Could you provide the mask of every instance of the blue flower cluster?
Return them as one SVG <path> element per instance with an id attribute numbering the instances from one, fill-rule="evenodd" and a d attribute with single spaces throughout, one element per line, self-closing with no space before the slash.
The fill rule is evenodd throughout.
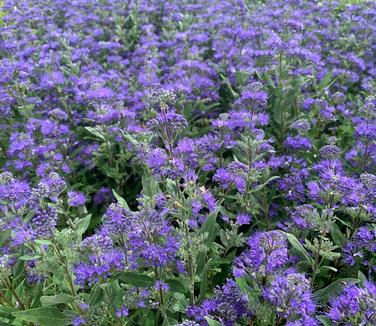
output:
<path id="1" fill-rule="evenodd" d="M 376 325 L 376 2 L 364 0 L 315 1 L 307 0 L 170 0 L 5 0 L 0 3 L 0 325 L 154 325 L 231 326 Z"/>

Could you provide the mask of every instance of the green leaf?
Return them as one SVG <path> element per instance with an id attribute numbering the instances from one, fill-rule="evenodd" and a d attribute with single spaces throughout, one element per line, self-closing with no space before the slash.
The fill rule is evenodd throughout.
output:
<path id="1" fill-rule="evenodd" d="M 71 322 L 60 310 L 54 307 L 42 307 L 38 308 L 22 311 L 14 312 L 11 314 L 18 320 L 29 322 L 38 323 L 44 326 L 60 326 L 69 325 Z"/>
<path id="2" fill-rule="evenodd" d="M 244 71 L 237 71 L 236 73 L 235 71 L 235 76 L 238 83 L 238 84 L 242 85 L 250 78 L 251 74 L 250 72 Z"/>
<path id="3" fill-rule="evenodd" d="M 335 272 L 339 271 L 335 268 L 331 266 L 328 266 L 324 265 L 326 266 L 321 266 L 320 269 L 326 269 L 331 270 Z"/>
<path id="4" fill-rule="evenodd" d="M 114 306 L 119 306 L 123 304 L 125 292 L 123 288 L 121 287 L 120 286 L 118 280 L 115 280 L 110 282 L 102 284 L 101 283 L 101 287 L 105 290 L 106 296 Z"/>
<path id="5" fill-rule="evenodd" d="M 338 224 L 333 223 L 331 226 L 330 231 L 333 241 L 338 247 L 342 248 L 344 245 L 346 241 L 346 239 L 344 235 L 342 233 L 337 225 Z"/>
<path id="6" fill-rule="evenodd" d="M 358 271 L 358 278 L 362 286 L 363 285 L 364 285 L 365 282 L 367 282 L 367 277 L 360 271 Z"/>
<path id="7" fill-rule="evenodd" d="M 4 306 L 0 306 L 0 317 L 6 318 L 10 316 L 13 312 L 18 311 L 18 309 L 14 307 Z"/>
<path id="8" fill-rule="evenodd" d="M 328 72 L 320 82 L 318 86 L 318 88 L 320 92 L 317 92 L 319 98 L 325 91 L 325 90 L 329 89 L 335 82 L 341 78 L 342 78 L 343 74 L 341 74 L 333 78 L 332 73 L 333 72 Z"/>
<path id="9" fill-rule="evenodd" d="M 143 319 L 142 317 L 143 324 L 146 326 L 153 326 L 155 325 L 154 320 L 154 315 L 152 311 L 150 311 Z"/>
<path id="10" fill-rule="evenodd" d="M 235 280 L 241 290 L 245 293 L 247 293 L 248 287 L 248 286 L 247 282 L 245 278 L 235 278 Z"/>
<path id="11" fill-rule="evenodd" d="M 208 250 L 208 248 L 204 246 L 202 247 L 201 247 L 197 255 L 196 262 L 197 260 L 196 266 L 196 270 L 197 274 L 200 274 L 202 271 L 205 265 L 206 258 Z"/>
<path id="12" fill-rule="evenodd" d="M 214 320 L 208 317 L 205 317 L 206 320 L 209 326 L 222 326 L 222 324 L 217 321 Z"/>
<path id="13" fill-rule="evenodd" d="M 0 246 L 4 246 L 3 245 L 8 238 L 10 237 L 11 233 L 11 229 L 7 229 L 3 231 L 0 234 Z"/>
<path id="14" fill-rule="evenodd" d="M 289 233 L 285 233 L 288 239 L 288 240 L 299 256 L 304 259 L 310 264 L 312 265 L 313 264 L 313 260 L 309 255 L 308 253 L 302 245 L 294 235 Z"/>
<path id="15" fill-rule="evenodd" d="M 221 242 L 223 245 L 223 246 L 227 248 L 228 246 L 227 236 L 226 232 L 222 229 L 220 231 L 220 238 Z"/>
<path id="16" fill-rule="evenodd" d="M 355 284 L 359 283 L 359 280 L 355 278 L 342 278 L 334 281 L 323 289 L 320 289 L 315 292 L 314 293 L 314 297 L 317 299 L 318 303 L 323 305 L 329 302 L 330 299 L 334 296 L 338 295 L 346 285 L 351 284 Z"/>
<path id="17" fill-rule="evenodd" d="M 334 218 L 339 221 L 344 225 L 351 229 L 352 227 L 352 225 L 348 223 L 345 221 L 344 221 L 341 219 L 337 217 Z"/>
<path id="18" fill-rule="evenodd" d="M 273 106 L 273 110 L 272 119 L 276 122 L 278 126 L 282 125 L 282 123 L 284 115 L 284 110 L 286 109 L 283 102 L 283 94 L 282 90 L 280 86 L 279 86 L 275 88 L 274 92 L 275 96 L 275 100 Z"/>
<path id="19" fill-rule="evenodd" d="M 321 315 L 323 316 L 317 316 L 317 319 L 321 321 L 322 322 L 324 326 L 331 326 L 333 325 L 330 319 L 328 318 L 330 317 L 325 316 Z"/>
<path id="20" fill-rule="evenodd" d="M 50 240 L 38 239 L 34 241 L 36 242 L 35 243 L 42 245 L 52 245 L 52 242 Z"/>
<path id="21" fill-rule="evenodd" d="M 267 185 L 272 181 L 281 178 L 278 176 L 274 176 L 270 178 L 264 183 L 259 185 L 258 185 L 251 189 L 250 189 L 249 193 L 253 193 L 258 191 L 265 187 Z"/>
<path id="22" fill-rule="evenodd" d="M 198 301 L 201 302 L 203 301 L 206 296 L 206 294 L 208 286 L 208 272 L 211 260 L 212 259 L 209 259 L 204 268 L 200 276 L 201 281 L 200 284 L 200 291 Z"/>
<path id="23" fill-rule="evenodd" d="M 332 73 L 330 70 L 323 78 L 320 82 L 318 86 L 319 86 L 319 89 L 322 89 L 328 86 L 329 85 L 332 78 Z"/>
<path id="24" fill-rule="evenodd" d="M 176 182 L 170 179 L 167 179 L 166 182 L 166 188 L 169 194 L 173 194 L 173 195 L 177 196 L 179 192 L 179 190 L 176 184 Z"/>
<path id="25" fill-rule="evenodd" d="M 39 303 L 41 295 L 43 294 L 44 282 L 38 282 L 31 292 L 33 293 L 32 301 L 29 307 L 31 308 L 35 308 L 41 305 Z"/>
<path id="26" fill-rule="evenodd" d="M 74 299 L 71 295 L 65 294 L 57 294 L 59 295 L 49 296 L 42 296 L 40 299 L 42 306 L 47 306 L 61 304 L 65 304 L 70 303 L 74 301 Z"/>
<path id="27" fill-rule="evenodd" d="M 175 292 L 172 296 L 171 301 L 172 302 L 171 309 L 172 312 L 180 312 L 184 313 L 185 312 L 187 307 L 189 304 L 188 300 L 184 294 Z"/>
<path id="28" fill-rule="evenodd" d="M 168 279 L 167 283 L 169 286 L 171 291 L 175 293 L 185 293 L 187 292 L 187 288 L 186 287 L 181 280 L 177 279 L 178 278 Z"/>
<path id="29" fill-rule="evenodd" d="M 104 292 L 102 288 L 97 283 L 91 291 L 89 297 L 88 304 L 90 305 L 94 305 L 99 303 L 103 301 L 104 296 Z"/>
<path id="30" fill-rule="evenodd" d="M 120 196 L 113 188 L 112 190 L 113 194 L 116 199 L 121 206 L 126 209 L 130 210 L 130 209 L 125 199 Z"/>
<path id="31" fill-rule="evenodd" d="M 36 260 L 42 257 L 41 255 L 24 255 L 20 257 L 20 260 L 27 261 Z"/>
<path id="32" fill-rule="evenodd" d="M 213 242 L 214 238 L 215 238 L 217 229 L 216 226 L 216 220 L 218 213 L 218 207 L 215 211 L 209 214 L 208 215 L 204 223 L 201 227 L 199 231 L 200 234 L 204 234 L 207 233 L 208 235 L 206 242 L 210 242 L 209 243 Z"/>
<path id="33" fill-rule="evenodd" d="M 158 183 L 153 176 L 145 174 L 144 174 L 141 181 L 142 181 L 142 186 L 144 195 L 148 197 L 152 197 L 160 191 L 159 189 L 159 185 Z"/>
<path id="34" fill-rule="evenodd" d="M 92 135 L 102 140 L 103 141 L 105 141 L 105 138 L 103 134 L 98 128 L 92 127 L 91 127 L 88 126 L 84 128 Z"/>
<path id="35" fill-rule="evenodd" d="M 262 80 L 266 81 L 269 88 L 274 89 L 276 88 L 276 86 L 274 82 L 270 72 L 265 72 L 261 73 L 260 71 L 256 71 L 256 74 L 259 79 Z"/>
<path id="36" fill-rule="evenodd" d="M 84 233 L 85 233 L 88 228 L 90 224 L 91 218 L 91 214 L 88 214 L 87 216 L 83 218 L 78 221 L 77 228 L 76 232 L 79 238 L 81 238 Z"/>
<path id="37" fill-rule="evenodd" d="M 153 278 L 150 277 L 146 275 L 135 272 L 122 272 L 118 274 L 114 277 L 119 279 L 125 283 L 133 285 L 139 287 L 148 287 L 153 286 L 155 282 L 154 282 Z"/>
<path id="38" fill-rule="evenodd" d="M 178 321 L 172 318 L 168 318 L 168 317 L 164 319 L 162 325 L 163 326 L 168 326 L 175 325 L 179 322 Z"/>
<path id="39" fill-rule="evenodd" d="M 233 88 L 230 81 L 224 74 L 220 73 L 220 76 L 224 82 L 231 94 L 234 98 L 237 98 L 239 95 Z"/>
<path id="40" fill-rule="evenodd" d="M 139 145 L 139 143 L 134 137 L 127 133 L 123 133 L 125 134 L 123 135 L 125 139 L 134 145 Z"/>

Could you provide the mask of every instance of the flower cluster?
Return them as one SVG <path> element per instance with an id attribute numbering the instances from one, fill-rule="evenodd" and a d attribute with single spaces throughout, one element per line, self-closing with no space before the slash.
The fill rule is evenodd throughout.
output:
<path id="1" fill-rule="evenodd" d="M 247 298 L 240 290 L 236 283 L 232 280 L 229 280 L 220 288 L 215 289 L 214 297 L 204 301 L 201 306 L 192 306 L 187 309 L 187 316 L 193 318 L 198 322 L 205 322 L 205 317 L 209 317 L 220 321 L 224 325 L 234 325 L 235 322 L 240 320 L 248 314 L 247 307 Z"/>
<path id="2" fill-rule="evenodd" d="M 268 232 L 261 232 L 251 236 L 247 242 L 249 248 L 234 260 L 234 277 L 240 277 L 248 274 L 255 278 L 260 275 L 264 276 L 269 275 L 278 270 L 285 265 L 286 265 L 289 259 L 288 255 L 287 240 L 283 233 L 276 231 L 272 231 Z"/>
<path id="3" fill-rule="evenodd" d="M 0 0 L 0 291 L 1 323 L 51 325 L 237 325 L 375 325 L 376 229 L 376 2 L 363 0 L 320 1 L 300 0 L 227 1 L 155 0 L 53 0 Z"/>
<path id="4" fill-rule="evenodd" d="M 327 315 L 334 325 L 348 324 L 349 325 L 373 325 L 376 321 L 376 286 L 372 283 L 368 282 L 361 287 L 354 285 L 347 286 L 340 295 L 332 300 L 330 308 Z"/>

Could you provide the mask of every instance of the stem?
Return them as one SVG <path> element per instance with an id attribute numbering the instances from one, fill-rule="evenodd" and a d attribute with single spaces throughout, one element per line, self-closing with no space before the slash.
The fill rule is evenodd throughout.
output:
<path id="1" fill-rule="evenodd" d="M 339 268 L 341 262 L 341 258 L 337 258 L 335 261 L 334 266 L 332 266 L 336 269 L 338 269 L 338 266 Z M 328 283 L 330 284 L 336 274 L 336 272 L 332 271 L 329 278 Z"/>
<path id="2" fill-rule="evenodd" d="M 157 311 L 160 312 L 162 314 L 163 320 L 167 319 L 165 308 L 165 304 L 164 300 L 163 291 L 161 287 L 158 290 L 160 302 L 160 309 Z M 155 281 L 160 280 L 162 281 L 162 276 L 159 276 L 159 274 L 157 268 L 154 268 L 154 273 Z M 158 323 L 159 321 L 159 316 L 158 318 Z"/>
<path id="3" fill-rule="evenodd" d="M 315 281 L 316 275 L 320 265 L 319 258 L 320 258 L 320 254 L 322 243 L 322 239 L 320 235 L 319 240 L 318 249 L 315 255 L 315 259 L 314 264 L 312 270 L 312 276 L 311 285 L 312 287 Z"/>
<path id="4" fill-rule="evenodd" d="M 186 223 L 184 223 L 185 227 L 185 234 L 187 246 L 188 258 L 188 274 L 190 281 L 190 304 L 193 305 L 194 305 L 195 299 L 194 293 L 195 289 L 194 276 L 194 269 L 192 256 L 190 253 L 189 242 L 189 238 L 188 227 Z"/>
<path id="5" fill-rule="evenodd" d="M 66 260 L 58 247 L 54 242 L 52 246 L 58 257 L 61 262 L 63 268 L 65 279 L 66 281 L 72 296 L 75 298 L 77 295 L 76 289 L 75 289 L 74 285 Z M 83 315 L 83 312 L 81 308 L 74 301 L 72 304 L 73 309 L 81 315 Z"/>
<path id="6" fill-rule="evenodd" d="M 16 300 L 21 310 L 24 310 L 25 308 L 25 307 L 22 301 L 16 292 L 7 276 L 3 280 L 8 290 L 12 293 Z"/>
<path id="7" fill-rule="evenodd" d="M 62 265 L 67 283 L 70 290 L 72 296 L 76 296 L 76 293 L 72 279 L 66 262 L 58 247 L 54 245 L 53 247 L 54 247 L 56 253 L 62 264 Z"/>
<path id="8" fill-rule="evenodd" d="M 358 214 L 357 215 L 353 223 L 351 231 L 349 236 L 349 240 L 351 240 L 354 234 L 360 223 L 360 216 L 362 209 L 362 207 L 361 207 Z"/>
<path id="9" fill-rule="evenodd" d="M 115 320 L 115 325 L 121 325 L 121 321 L 119 317 L 116 314 L 116 307 L 114 305 L 107 287 L 105 286 L 103 290 L 104 290 L 104 293 L 107 298 L 108 302 L 109 302 L 112 309 L 112 311 L 116 321 Z"/>
<path id="10" fill-rule="evenodd" d="M 4 146 L 0 143 L 0 150 L 4 158 L 5 159 L 7 159 L 8 158 L 6 150 Z"/>
<path id="11" fill-rule="evenodd" d="M 162 308 L 164 306 L 164 302 L 163 291 L 161 287 L 160 286 L 159 292 L 161 304 Z"/>
<path id="12" fill-rule="evenodd" d="M 1 292 L 0 291 L 0 296 L 9 306 L 13 306 L 13 303 Z"/>
<path id="13" fill-rule="evenodd" d="M 361 171 L 365 171 L 369 158 L 369 145 L 367 144 L 366 146 L 364 155 L 362 160 L 361 167 Z"/>

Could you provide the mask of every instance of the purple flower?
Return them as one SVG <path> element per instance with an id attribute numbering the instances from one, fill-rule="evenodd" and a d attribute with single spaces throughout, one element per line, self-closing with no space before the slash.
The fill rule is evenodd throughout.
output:
<path id="1" fill-rule="evenodd" d="M 87 323 L 85 319 L 81 316 L 75 316 L 72 321 L 73 326 L 77 326 L 86 325 Z"/>
<path id="2" fill-rule="evenodd" d="M 56 86 L 64 84 L 65 80 L 64 75 L 62 72 L 58 71 L 54 71 L 49 73 L 45 73 L 41 76 L 40 83 L 40 87 L 44 88 L 45 89 L 50 89 L 55 87 Z"/>
<path id="3" fill-rule="evenodd" d="M 330 160 L 339 158 L 341 151 L 337 146 L 331 145 L 324 145 L 320 150 L 320 154 L 323 159 Z"/>
<path id="4" fill-rule="evenodd" d="M 81 192 L 73 191 L 69 191 L 68 194 L 68 205 L 72 207 L 76 207 L 84 205 L 86 201 L 86 199 L 85 195 Z"/>
<path id="5" fill-rule="evenodd" d="M 245 213 L 241 213 L 236 216 L 236 220 L 237 224 L 242 225 L 246 225 L 250 223 L 251 219 L 250 215 Z"/>
<path id="6" fill-rule="evenodd" d="M 117 309 L 115 313 L 118 318 L 127 317 L 128 317 L 129 313 L 129 311 L 127 307 L 122 307 L 119 309 Z"/>
<path id="7" fill-rule="evenodd" d="M 312 145 L 311 141 L 308 138 L 300 136 L 291 137 L 293 136 L 288 136 L 285 141 L 284 144 L 285 147 L 291 150 L 300 150 L 307 151 L 311 149 Z"/>
<path id="8" fill-rule="evenodd" d="M 370 142 L 376 138 L 376 124 L 367 122 L 363 122 L 359 124 L 356 127 L 354 134 L 354 136 L 359 138 L 367 142 Z"/>
<path id="9" fill-rule="evenodd" d="M 99 254 L 91 254 L 88 258 L 88 262 L 82 262 L 77 264 L 74 268 L 74 273 L 76 278 L 75 282 L 83 287 L 87 284 L 89 285 L 93 285 L 99 282 L 104 281 L 108 278 L 114 273 L 120 271 L 124 268 L 124 254 L 117 250 L 112 250 Z"/>
<path id="10" fill-rule="evenodd" d="M 94 196 L 93 201 L 94 199 L 95 204 L 101 204 L 107 202 L 109 202 L 114 199 L 111 188 L 105 187 L 101 187 Z"/>
<path id="11" fill-rule="evenodd" d="M 247 316 L 249 313 L 247 310 L 247 300 L 246 295 L 242 294 L 237 284 L 232 280 L 227 280 L 227 283 L 221 287 L 217 287 L 215 290 L 214 297 L 206 300 L 199 306 L 191 306 L 187 308 L 186 313 L 188 317 L 195 319 L 195 321 L 201 323 L 205 321 L 205 316 L 219 321 L 225 325 L 233 325 L 243 317 Z"/>
<path id="12" fill-rule="evenodd" d="M 311 128 L 311 124 L 305 119 L 300 119 L 296 121 L 291 125 L 291 128 L 297 130 L 300 134 L 304 134 L 308 132 Z"/>
<path id="13" fill-rule="evenodd" d="M 112 89 L 111 88 L 103 87 L 99 87 L 99 88 L 87 91 L 87 97 L 92 100 L 98 100 L 111 98 L 114 94 Z"/>
<path id="14" fill-rule="evenodd" d="M 303 230 L 308 229 L 313 226 L 313 221 L 314 215 L 318 213 L 317 212 L 315 208 L 312 205 L 306 204 L 297 207 L 291 211 L 291 218 L 294 224 Z"/>
<path id="15" fill-rule="evenodd" d="M 167 292 L 171 289 L 170 288 L 168 284 L 160 280 L 157 280 L 155 284 L 155 288 L 159 291 Z"/>
<path id="16" fill-rule="evenodd" d="M 179 246 L 179 239 L 174 236 L 172 228 L 166 218 L 167 209 L 158 210 L 154 209 L 147 204 L 142 204 L 146 206 L 141 206 L 139 211 L 134 212 L 126 209 L 117 204 L 111 204 L 103 217 L 104 222 L 101 232 L 107 236 L 111 237 L 116 241 L 120 241 L 128 253 L 127 260 L 132 269 L 142 266 L 155 267 L 162 267 L 173 263 Z"/>
<path id="17" fill-rule="evenodd" d="M 272 231 L 268 232 L 259 232 L 251 236 L 247 241 L 248 249 L 242 253 L 243 254 L 234 260 L 234 264 L 233 273 L 235 277 L 249 276 L 256 279 L 260 276 L 264 276 L 274 272 L 287 264 L 288 260 L 287 244 L 285 235 L 281 232 L 277 231 Z"/>
<path id="18" fill-rule="evenodd" d="M 310 290 L 309 281 L 302 274 L 296 273 L 288 273 L 285 275 L 277 275 L 270 285 L 264 287 L 262 294 L 264 299 L 271 304 L 277 315 L 284 318 L 290 322 L 297 320 L 303 321 L 307 319 L 310 323 L 314 322 L 312 317 L 315 311 L 315 307 Z"/>
<path id="19" fill-rule="evenodd" d="M 109 233 L 114 235 L 120 233 L 128 231 L 131 226 L 131 221 L 128 217 L 131 213 L 127 209 L 123 208 L 120 204 L 111 204 L 107 209 L 103 217 L 103 224 L 106 229 Z"/>
<path id="20" fill-rule="evenodd" d="M 359 325 L 372 325 L 376 323 L 376 286 L 370 282 L 366 282 L 362 288 L 355 285 L 350 285 L 344 288 L 340 295 L 332 300 L 329 311 L 327 315 L 334 325 L 350 324 L 355 326 L 355 322 Z"/>
<path id="21" fill-rule="evenodd" d="M 0 208 L 4 211 L 8 209 L 19 209 L 27 204 L 30 198 L 31 194 L 31 188 L 27 182 L 18 180 L 14 178 L 12 174 L 8 172 L 3 172 L 5 173 L 0 174 L 0 199 L 2 204 L 0 204 Z"/>
<path id="22" fill-rule="evenodd" d="M 246 190 L 246 174 L 250 168 L 243 163 L 237 162 L 233 162 L 228 165 L 226 169 L 222 168 L 218 169 L 216 173 L 213 177 L 213 181 L 218 182 L 221 186 L 225 190 L 231 187 L 231 186 L 235 186 L 240 193 L 244 193 Z"/>
<path id="23" fill-rule="evenodd" d="M 376 231 L 368 226 L 363 226 L 358 228 L 354 235 L 352 239 L 346 243 L 343 249 L 343 255 L 345 263 L 351 266 L 355 265 L 357 263 L 362 265 L 362 267 L 367 269 L 370 274 L 376 271 L 374 265 L 372 256 L 376 253 Z"/>

